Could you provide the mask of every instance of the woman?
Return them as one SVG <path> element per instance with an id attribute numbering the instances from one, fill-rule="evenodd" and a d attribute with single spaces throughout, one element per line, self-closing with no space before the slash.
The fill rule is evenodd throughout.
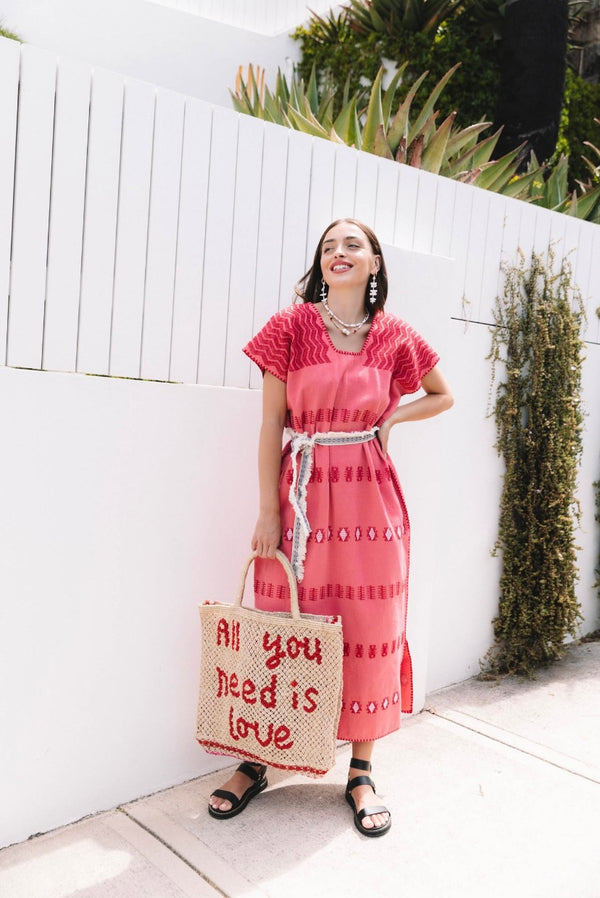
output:
<path id="1" fill-rule="evenodd" d="M 295 291 L 303 301 L 274 315 L 243 350 L 263 371 L 263 415 L 259 446 L 260 510 L 251 546 L 260 556 L 255 563 L 255 603 L 261 610 L 288 610 L 289 592 L 282 567 L 273 559 L 278 546 L 290 557 L 297 576 L 301 611 L 342 617 L 344 639 L 344 691 L 338 739 L 352 742 L 353 749 L 345 797 L 353 810 L 356 828 L 366 836 L 381 836 L 391 828 L 391 813 L 373 801 L 375 788 L 368 775 L 375 740 L 399 728 L 402 711 L 412 711 L 412 669 L 405 635 L 406 623 L 410 526 L 400 485 L 386 450 L 392 426 L 437 415 L 454 404 L 448 384 L 437 367 L 438 355 L 411 327 L 383 310 L 387 294 L 387 275 L 379 241 L 368 227 L 354 219 L 333 221 L 319 240 L 313 264 Z M 265 766 L 242 763 L 225 785 L 210 796 L 209 813 L 218 819 L 237 815 L 267 784 Z M 399 407 L 401 396 L 423 388 L 425 395 Z M 281 453 L 283 429 L 290 428 L 292 439 Z"/>

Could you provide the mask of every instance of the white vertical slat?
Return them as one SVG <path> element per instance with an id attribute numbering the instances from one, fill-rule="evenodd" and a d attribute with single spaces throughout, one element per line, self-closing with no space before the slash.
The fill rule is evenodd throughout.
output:
<path id="1" fill-rule="evenodd" d="M 172 333 L 170 380 L 187 383 L 195 383 L 197 378 L 198 351 L 202 297 L 202 283 L 211 143 L 212 109 L 209 105 L 198 100 L 187 98 L 185 109 L 178 236 Z"/>
<path id="2" fill-rule="evenodd" d="M 465 296 L 465 280 L 468 256 L 470 251 L 469 238 L 472 209 L 476 188 L 457 183 L 456 188 L 456 198 L 452 223 L 452 233 L 450 247 L 450 257 L 456 260 L 457 285 L 459 304 L 453 313 L 457 318 L 472 319 L 472 311 L 466 305 L 466 301 L 472 301 L 472 297 Z"/>
<path id="3" fill-rule="evenodd" d="M 319 138 L 313 138 L 312 164 L 307 239 L 307 267 L 311 264 L 319 238 L 332 219 L 333 188 L 336 147 L 333 143 Z"/>
<path id="4" fill-rule="evenodd" d="M 110 342 L 114 272 L 123 100 L 123 80 L 121 76 L 101 70 L 95 70 L 92 77 L 88 151 L 86 198 L 82 268 L 77 370 L 84 373 L 107 374 L 109 370 Z"/>
<path id="5" fill-rule="evenodd" d="M 255 333 L 277 309 L 279 304 L 281 269 L 281 246 L 284 223 L 285 197 L 285 187 L 287 168 L 288 131 L 275 125 L 267 124 L 265 128 L 265 140 L 263 166 L 262 188 L 257 255 L 253 329 Z M 255 365 L 251 375 L 251 384 L 257 385 L 258 370 Z"/>
<path id="6" fill-rule="evenodd" d="M 484 263 L 485 259 L 489 209 L 490 205 L 490 192 L 478 188 L 474 188 L 466 260 L 464 290 L 464 302 L 469 310 L 469 318 L 480 322 L 479 313 L 481 306 L 481 296 L 483 284 Z"/>
<path id="7" fill-rule="evenodd" d="M 533 242 L 533 251 L 545 260 L 547 259 L 551 236 L 551 216 L 546 210 L 536 209 L 535 226 L 535 230 Z"/>
<path id="8" fill-rule="evenodd" d="M 374 154 L 356 153 L 358 159 L 356 179 L 356 193 L 354 205 L 354 217 L 368 225 L 374 230 L 376 207 L 379 161 Z"/>
<path id="9" fill-rule="evenodd" d="M 439 178 L 429 172 L 419 171 L 418 191 L 413 240 L 413 249 L 418 252 L 430 253 L 433 241 L 433 226 L 435 215 L 437 192 Z"/>
<path id="10" fill-rule="evenodd" d="M 18 91 L 20 60 L 20 46 L 17 42 L 4 38 L 0 38 L 0 120 L 2 124 L 0 131 L 0 365 L 5 365 L 8 319 L 8 313 L 13 200 Z"/>
<path id="11" fill-rule="evenodd" d="M 382 158 L 379 162 L 375 219 L 375 231 L 381 242 L 392 243 L 394 238 L 394 229 L 400 167 L 398 163 Z"/>
<path id="12" fill-rule="evenodd" d="M 559 272 L 567 250 L 565 245 L 567 226 L 570 216 L 556 212 L 550 212 L 547 217 L 550 219 L 549 224 L 549 245 L 552 249 L 554 260 L 554 268 L 555 272 Z"/>
<path id="13" fill-rule="evenodd" d="M 279 306 L 288 306 L 292 300 L 294 286 L 306 271 L 307 241 L 312 153 L 312 141 L 308 136 L 290 130 L 288 148 L 288 164 L 286 184 L 284 231 L 282 243 L 281 280 Z"/>
<path id="14" fill-rule="evenodd" d="M 446 257 L 450 257 L 450 251 L 452 232 L 452 225 L 456 195 L 456 181 L 445 177 L 440 177 L 437 190 L 435 214 L 433 225 L 433 234 L 431 250 L 433 254 Z"/>
<path id="15" fill-rule="evenodd" d="M 140 374 L 143 379 L 169 380 L 175 272 L 180 189 L 185 97 L 165 90 L 158 90 L 156 98 L 156 106 L 146 273 Z"/>
<path id="16" fill-rule="evenodd" d="M 222 385 L 224 372 L 228 310 L 228 293 L 231 258 L 231 240 L 233 227 L 235 175 L 238 140 L 238 115 L 216 106 L 213 112 L 213 123 L 207 217 L 198 366 L 198 384 Z"/>
<path id="17" fill-rule="evenodd" d="M 600 343 L 600 318 L 598 317 L 597 310 L 600 306 L 600 228 L 596 225 L 592 225 L 593 231 L 591 253 L 591 262 L 588 292 L 588 297 L 586 305 L 587 315 L 587 325 L 585 335 L 586 339 L 596 343 Z"/>
<path id="18" fill-rule="evenodd" d="M 564 256 L 570 259 L 574 271 L 576 267 L 576 262 L 578 255 L 578 248 L 580 245 L 580 241 L 584 240 L 582 224 L 581 220 L 572 216 L 564 216 L 565 220 L 565 225 L 563 238 L 564 242 Z"/>
<path id="19" fill-rule="evenodd" d="M 355 217 L 355 197 L 357 173 L 357 162 L 359 154 L 352 148 L 345 146 L 336 146 L 333 188 L 333 195 L 331 216 L 332 220 Z"/>
<path id="20" fill-rule="evenodd" d="M 257 252 L 262 188 L 262 173 L 264 130 L 263 123 L 248 116 L 241 116 L 239 122 L 239 135 L 235 190 L 235 212 L 233 224 L 231 269 L 229 288 L 229 308 L 224 381 L 226 386 L 247 387 L 249 383 L 251 361 L 241 352 L 243 345 L 253 336 L 254 298 L 256 287 Z M 271 262 L 273 267 L 278 269 L 281 238 L 278 234 L 271 251 Z"/>
<path id="21" fill-rule="evenodd" d="M 535 243 L 535 238 L 537 215 L 536 207 L 523 203 L 521 211 L 519 230 L 519 248 L 524 255 L 525 263 L 529 264 Z"/>
<path id="22" fill-rule="evenodd" d="M 110 373 L 115 376 L 138 377 L 140 373 L 141 350 L 148 230 L 148 222 L 156 90 L 154 86 L 132 80 L 125 82 L 125 87 L 117 234 L 110 360 Z"/>
<path id="23" fill-rule="evenodd" d="M 56 55 L 25 44 L 22 48 L 13 229 L 13 244 L 7 363 L 12 366 L 34 368 L 41 367 L 50 192 L 56 71 Z"/>
<path id="24" fill-rule="evenodd" d="M 411 249 L 413 244 L 418 190 L 418 170 L 403 164 L 399 168 L 399 174 L 396 215 L 394 233 L 394 244 L 400 247 Z"/>
<path id="25" fill-rule="evenodd" d="M 566 255 L 573 272 L 573 278 L 581 294 L 582 300 L 586 309 L 590 303 L 590 295 L 594 290 L 594 286 L 590 284 L 590 275 L 592 263 L 592 255 L 593 235 L 595 226 L 568 215 L 568 222 L 565 240 Z"/>
<path id="26" fill-rule="evenodd" d="M 506 210 L 506 198 L 500 195 L 489 192 L 488 199 L 487 228 L 480 297 L 477 313 L 477 320 L 488 323 L 492 321 L 492 311 L 497 297 L 500 274 L 500 267 Z"/>
<path id="27" fill-rule="evenodd" d="M 91 74 L 89 65 L 67 58 L 59 60 L 57 83 L 48 259 L 47 285 L 42 364 L 46 370 L 75 371 L 77 362 L 77 343 L 81 272 Z"/>
<path id="28" fill-rule="evenodd" d="M 520 230 L 521 214 L 526 204 L 520 201 L 507 197 L 505 206 L 504 223 L 502 242 L 501 260 L 501 265 L 514 265 L 518 263 L 519 238 Z"/>

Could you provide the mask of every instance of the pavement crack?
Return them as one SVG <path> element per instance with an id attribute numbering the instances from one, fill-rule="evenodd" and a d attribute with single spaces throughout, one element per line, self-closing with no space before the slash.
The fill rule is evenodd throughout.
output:
<path id="1" fill-rule="evenodd" d="M 497 743 L 568 773 L 596 784 L 600 784 L 600 771 L 592 767 L 584 761 L 574 758 L 522 736 L 461 712 L 452 710 L 442 711 L 429 707 L 424 710 L 432 716 L 439 718 L 455 726 L 463 728 L 484 738 Z"/>
<path id="2" fill-rule="evenodd" d="M 149 827 L 128 812 L 125 807 L 121 806 L 115 809 L 121 813 L 137 826 L 146 832 L 153 838 L 161 844 L 172 854 L 182 862 L 217 893 L 225 898 L 232 898 L 225 892 L 212 880 L 171 844 L 164 839 Z"/>

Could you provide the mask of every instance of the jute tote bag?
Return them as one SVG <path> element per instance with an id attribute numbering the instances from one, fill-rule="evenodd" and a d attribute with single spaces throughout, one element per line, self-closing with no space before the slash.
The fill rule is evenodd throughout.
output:
<path id="1" fill-rule="evenodd" d="M 199 743 L 212 753 L 225 755 L 317 776 L 326 773 L 335 763 L 336 734 L 341 710 L 343 646 L 341 619 L 299 613 L 296 577 L 286 556 L 278 550 L 277 558 L 287 572 L 292 606 L 289 613 L 264 612 L 241 606 L 248 569 L 256 556 L 254 552 L 245 563 L 235 604 L 207 603 L 200 605 L 201 633 L 201 664 L 196 736 Z"/>

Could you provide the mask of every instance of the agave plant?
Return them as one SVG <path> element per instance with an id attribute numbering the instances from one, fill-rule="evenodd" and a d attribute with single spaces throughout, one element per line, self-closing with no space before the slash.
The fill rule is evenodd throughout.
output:
<path id="1" fill-rule="evenodd" d="M 523 160 L 524 148 L 519 148 L 497 160 L 491 159 L 500 132 L 479 141 L 480 136 L 489 126 L 490 122 L 480 122 L 461 130 L 455 127 L 455 111 L 438 125 L 435 105 L 444 88 L 458 67 L 454 66 L 443 76 L 420 108 L 415 103 L 416 94 L 428 73 L 424 73 L 403 91 L 403 96 L 396 105 L 395 101 L 407 64 L 403 63 L 384 92 L 382 85 L 384 69 L 380 70 L 372 87 L 367 107 L 359 110 L 357 97 L 344 96 L 341 111 L 334 119 L 332 113 L 335 91 L 330 87 L 320 92 L 314 68 L 307 84 L 293 76 L 290 82 L 278 71 L 274 93 L 265 84 L 263 71 L 249 66 L 246 80 L 240 66 L 232 99 L 237 111 L 248 114 L 313 135 L 341 143 L 434 173 L 514 196 L 520 196 L 534 179 L 534 171 L 519 177 L 516 172 Z"/>
<path id="2" fill-rule="evenodd" d="M 385 91 L 382 86 L 384 70 L 382 66 L 372 87 L 366 108 L 360 108 L 357 95 L 350 97 L 346 88 L 340 113 L 334 119 L 333 110 L 335 91 L 331 86 L 320 91 L 314 67 L 307 85 L 294 75 L 289 81 L 278 71 L 274 93 L 265 84 L 264 71 L 249 65 L 246 80 L 240 67 L 232 96 L 234 107 L 238 111 L 315 136 L 341 143 L 402 163 L 512 197 L 529 201 L 582 218 L 594 218 L 600 198 L 600 187 L 590 191 L 587 185 L 581 185 L 581 194 L 569 194 L 566 181 L 567 160 L 561 161 L 560 170 L 544 180 L 544 171 L 535 158 L 531 157 L 525 174 L 518 173 L 528 155 L 526 144 L 497 159 L 491 159 L 501 131 L 481 138 L 490 122 L 479 122 L 462 129 L 455 127 L 455 111 L 438 125 L 435 107 L 441 93 L 458 67 L 454 66 L 441 79 L 420 107 L 414 100 L 427 72 L 405 87 L 401 82 L 408 63 L 404 63 L 396 73 Z M 400 86 L 402 95 L 396 103 Z"/>
<path id="3" fill-rule="evenodd" d="M 352 27 L 361 34 L 375 34 L 404 37 L 407 32 L 415 33 L 434 34 L 441 23 L 460 7 L 462 0 L 349 0 L 348 14 Z"/>

